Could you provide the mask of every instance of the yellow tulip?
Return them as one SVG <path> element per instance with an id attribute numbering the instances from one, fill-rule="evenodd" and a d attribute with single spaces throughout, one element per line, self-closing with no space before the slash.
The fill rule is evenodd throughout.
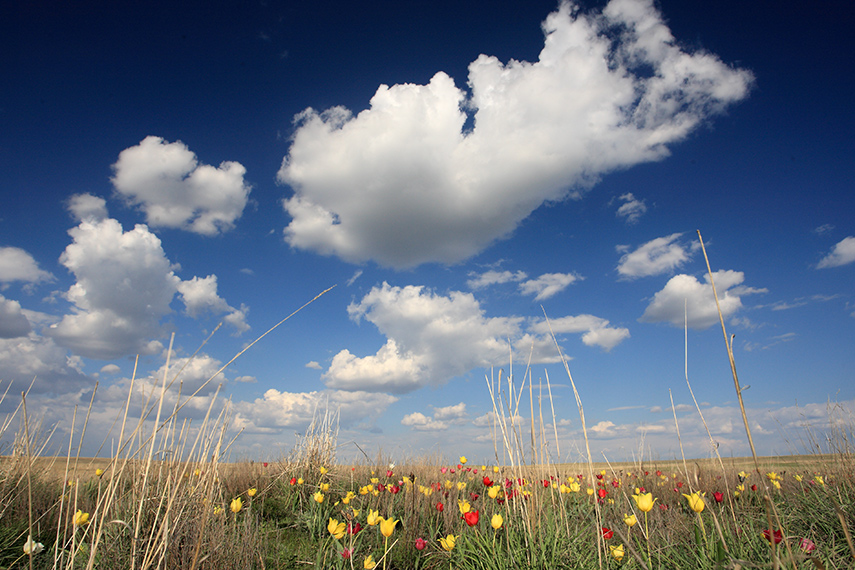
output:
<path id="1" fill-rule="evenodd" d="M 645 494 L 631 495 L 635 501 L 638 508 L 643 512 L 648 512 L 652 509 L 655 502 L 657 499 L 652 498 L 652 493 L 643 493 Z"/>
<path id="2" fill-rule="evenodd" d="M 803 479 L 802 475 L 798 474 L 797 474 L 793 476 L 795 478 L 797 482 L 801 482 Z"/>
<path id="3" fill-rule="evenodd" d="M 623 545 L 616 546 L 609 546 L 610 552 L 614 559 L 619 562 L 621 561 L 625 554 Z"/>
<path id="4" fill-rule="evenodd" d="M 501 528 L 503 524 L 503 519 L 502 515 L 497 513 L 492 516 L 491 521 L 491 526 L 495 529 L 497 530 Z"/>
<path id="5" fill-rule="evenodd" d="M 592 488 L 587 488 L 587 493 L 589 496 L 594 494 L 594 489 Z"/>
<path id="6" fill-rule="evenodd" d="M 90 515 L 80 510 L 78 510 L 74 515 L 72 521 L 74 526 L 83 526 L 88 524 Z"/>
<path id="7" fill-rule="evenodd" d="M 322 483 L 319 487 L 321 491 L 326 492 L 328 492 L 330 488 L 330 484 L 328 483 Z"/>
<path id="8" fill-rule="evenodd" d="M 498 497 L 499 493 L 501 490 L 501 486 L 499 485 L 492 485 L 488 490 L 488 495 L 491 499 L 495 499 Z"/>
<path id="9" fill-rule="evenodd" d="M 371 526 L 377 525 L 379 523 L 384 519 L 379 516 L 379 511 L 371 511 L 369 508 L 369 513 L 367 517 L 367 523 Z"/>
<path id="10" fill-rule="evenodd" d="M 345 537 L 346 531 L 346 525 L 344 522 L 340 522 L 330 517 L 328 525 L 328 530 L 333 537 L 339 540 Z"/>
<path id="11" fill-rule="evenodd" d="M 298 477 L 297 484 L 299 485 L 303 485 L 305 481 L 304 480 L 301 476 L 299 479 Z"/>
<path id="12" fill-rule="evenodd" d="M 30 535 L 25 543 L 23 547 L 24 554 L 29 555 L 34 555 L 40 553 L 44 549 L 44 545 L 42 543 L 34 541 L 31 535 Z"/>
<path id="13" fill-rule="evenodd" d="M 499 467 L 497 466 L 493 466 L 493 472 L 495 473 L 499 473 Z"/>
<path id="14" fill-rule="evenodd" d="M 467 463 L 467 459 L 465 456 L 461 456 L 459 462 L 461 465 L 465 465 Z"/>
<path id="15" fill-rule="evenodd" d="M 823 476 L 819 475 L 816 475 L 814 478 L 815 482 L 822 486 L 825 486 L 825 484 Z"/>
<path id="16" fill-rule="evenodd" d="M 690 495 L 684 494 L 683 495 L 688 501 L 690 508 L 697 513 L 701 513 L 705 507 L 705 503 L 703 497 L 703 493 L 699 492 L 695 492 Z"/>
<path id="17" fill-rule="evenodd" d="M 770 472 L 766 474 L 767 478 L 771 481 L 775 481 L 780 480 L 780 477 L 774 472 Z"/>
<path id="18" fill-rule="evenodd" d="M 625 514 L 623 520 L 628 527 L 631 527 L 637 524 L 637 518 L 635 514 L 629 515 Z"/>
<path id="19" fill-rule="evenodd" d="M 576 481 L 571 481 L 569 485 L 568 486 L 571 492 L 578 493 L 581 489 L 581 485 Z"/>
<path id="20" fill-rule="evenodd" d="M 96 476 L 100 477 L 102 476 L 104 472 L 103 469 L 99 469 L 101 468 L 95 470 L 95 472 Z"/>
<path id="21" fill-rule="evenodd" d="M 440 543 L 442 548 L 447 551 L 450 551 L 454 549 L 456 542 L 456 536 L 450 534 L 443 538 L 438 539 Z"/>
<path id="22" fill-rule="evenodd" d="M 364 559 L 363 566 L 364 570 L 373 570 L 376 566 L 376 564 L 371 554 Z"/>
<path id="23" fill-rule="evenodd" d="M 465 500 L 458 500 L 458 504 L 459 510 L 461 514 L 465 514 L 469 512 L 471 510 L 471 506 L 469 502 Z"/>
<path id="24" fill-rule="evenodd" d="M 251 488 L 247 491 L 247 495 L 250 497 L 254 497 L 257 493 L 257 488 Z"/>
<path id="25" fill-rule="evenodd" d="M 400 520 L 394 519 L 383 519 L 380 523 L 380 528 L 381 532 L 384 536 L 388 538 L 393 534 L 396 524 Z"/>
<path id="26" fill-rule="evenodd" d="M 232 499 L 230 506 L 230 510 L 234 513 L 238 513 L 242 508 L 242 499 L 239 497 Z"/>
<path id="27" fill-rule="evenodd" d="M 313 497 L 316 502 L 320 504 L 324 502 L 325 496 L 322 492 L 318 491 L 319 492 L 314 493 Z"/>
<path id="28" fill-rule="evenodd" d="M 326 467 L 322 466 L 320 468 L 320 474 L 323 475 L 327 473 L 328 471 L 328 469 Z"/>

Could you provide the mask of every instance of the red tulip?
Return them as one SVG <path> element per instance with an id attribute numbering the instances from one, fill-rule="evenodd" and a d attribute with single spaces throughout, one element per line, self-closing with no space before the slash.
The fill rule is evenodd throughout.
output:
<path id="1" fill-rule="evenodd" d="M 776 530 L 771 534 L 769 529 L 764 529 L 762 532 L 763 537 L 768 541 L 772 542 L 771 541 L 770 537 L 773 537 L 776 545 L 781 542 L 783 537 L 780 530 Z"/>
<path id="2" fill-rule="evenodd" d="M 607 540 L 612 538 L 614 533 L 611 529 L 604 527 L 602 529 L 603 538 Z"/>
<path id="3" fill-rule="evenodd" d="M 488 477 L 490 476 L 485 475 L 482 481 L 485 486 L 490 487 L 493 485 L 493 481 Z"/>
<path id="4" fill-rule="evenodd" d="M 268 462 L 264 462 L 263 465 L 265 468 L 268 467 Z"/>
<path id="5" fill-rule="evenodd" d="M 598 490 L 598 497 L 602 499 L 606 497 L 608 493 L 609 492 L 602 488 Z"/>
<path id="6" fill-rule="evenodd" d="M 415 541 L 415 548 L 420 551 L 425 549 L 427 542 L 422 538 L 417 538 Z"/>
<path id="7" fill-rule="evenodd" d="M 713 495 L 716 502 L 716 503 L 720 503 L 723 502 L 723 493 L 719 492 L 714 492 Z"/>
<path id="8" fill-rule="evenodd" d="M 464 513 L 464 519 L 466 523 L 470 526 L 474 526 L 478 523 L 479 515 L 479 510 L 471 511 Z"/>
<path id="9" fill-rule="evenodd" d="M 443 503 L 439 502 L 440 503 L 437 503 L 435 507 L 437 511 L 441 512 L 444 510 L 444 506 Z"/>
<path id="10" fill-rule="evenodd" d="M 297 479 L 296 477 L 292 477 L 290 480 L 290 485 L 296 485 L 297 481 Z"/>

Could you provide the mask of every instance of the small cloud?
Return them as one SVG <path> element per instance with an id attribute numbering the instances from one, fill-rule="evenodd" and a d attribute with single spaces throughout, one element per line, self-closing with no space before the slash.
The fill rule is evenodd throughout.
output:
<path id="1" fill-rule="evenodd" d="M 119 373 L 121 369 L 118 365 L 114 364 L 107 364 L 100 369 L 100 373 L 105 374 L 109 374 L 111 375 Z"/>
<path id="2" fill-rule="evenodd" d="M 471 289 L 475 290 L 485 288 L 492 285 L 524 281 L 527 277 L 527 273 L 520 271 L 515 272 L 507 271 L 500 271 L 490 270 L 480 274 L 473 272 L 469 274 L 470 278 L 467 282 L 467 286 Z"/>
<path id="3" fill-rule="evenodd" d="M 817 268 L 824 268 L 837 267 L 849 264 L 855 261 L 855 237 L 849 236 L 840 241 L 833 247 L 831 252 L 818 263 Z"/>
<path id="4" fill-rule="evenodd" d="M 661 413 L 663 410 L 661 406 L 654 406 L 649 409 L 650 413 Z"/>
<path id="5" fill-rule="evenodd" d="M 590 431 L 598 435 L 605 436 L 610 435 L 614 435 L 615 432 L 613 428 L 617 425 L 610 421 L 601 421 L 596 424 L 590 428 Z"/>
<path id="6" fill-rule="evenodd" d="M 466 404 L 462 402 L 458 403 L 458 404 L 451 406 L 436 408 L 434 410 L 434 418 L 438 420 L 456 420 L 464 418 L 466 415 Z"/>
<path id="7" fill-rule="evenodd" d="M 581 277 L 575 274 L 552 273 L 542 275 L 535 279 L 526 281 L 519 285 L 519 289 L 523 295 L 535 295 L 534 301 L 538 301 L 547 299 L 562 291 Z"/>
<path id="8" fill-rule="evenodd" d="M 55 278 L 52 274 L 39 268 L 37 262 L 29 253 L 22 249 L 15 247 L 0 247 L 0 282 L 5 283 L 9 283 L 15 281 L 21 281 L 29 283 L 34 283 L 51 281 Z"/>
<path id="9" fill-rule="evenodd" d="M 632 252 L 628 252 L 629 246 L 617 246 L 617 252 L 625 252 L 619 260 L 617 271 L 624 279 L 631 279 L 668 273 L 677 269 L 691 259 L 691 252 L 695 246 L 679 242 L 682 233 L 675 233 L 667 236 L 654 239 L 640 246 Z"/>
<path id="10" fill-rule="evenodd" d="M 434 419 L 419 412 L 415 412 L 402 417 L 401 424 L 412 428 L 419 431 L 437 431 L 446 430 L 448 426 L 447 422 L 433 420 Z"/>
<path id="11" fill-rule="evenodd" d="M 623 201 L 623 203 L 616 212 L 616 216 L 624 218 L 628 224 L 632 224 L 637 223 L 640 217 L 647 212 L 647 207 L 644 200 L 639 200 L 631 193 L 627 193 L 620 196 L 618 199 Z"/>
<path id="12" fill-rule="evenodd" d="M 813 230 L 815 234 L 821 235 L 831 231 L 836 228 L 835 227 L 835 226 L 831 224 L 824 224 L 820 226 L 819 226 Z"/>
<path id="13" fill-rule="evenodd" d="M 318 370 L 322 370 L 322 366 L 316 361 L 311 361 L 305 364 L 306 369 L 307 368 Z"/>
<path id="14" fill-rule="evenodd" d="M 239 376 L 235 378 L 234 377 L 234 382 L 239 383 L 257 383 L 257 379 L 255 376 L 247 375 L 242 375 L 244 376 Z"/>
<path id="15" fill-rule="evenodd" d="M 646 406 L 623 406 L 621 407 L 610 408 L 605 411 L 611 412 L 618 411 L 622 411 L 638 409 L 642 409 Z"/>
<path id="16" fill-rule="evenodd" d="M 357 270 L 354 274 L 346 283 L 348 287 L 352 285 L 363 273 L 363 271 L 361 270 Z"/>
<path id="17" fill-rule="evenodd" d="M 242 268 L 238 271 L 240 271 L 240 273 L 247 275 L 252 276 L 255 274 L 254 270 L 253 270 L 249 268 Z"/>
<path id="18" fill-rule="evenodd" d="M 73 195 L 68 199 L 67 207 L 70 213 L 77 223 L 86 220 L 90 220 L 96 222 L 108 217 L 106 202 L 103 198 L 86 193 Z"/>

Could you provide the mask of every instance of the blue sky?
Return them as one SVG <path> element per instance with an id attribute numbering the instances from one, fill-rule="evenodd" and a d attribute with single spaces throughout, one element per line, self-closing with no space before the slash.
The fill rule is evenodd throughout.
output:
<path id="1" fill-rule="evenodd" d="M 485 379 L 512 368 L 516 390 L 531 379 L 536 394 L 551 384 L 555 414 L 543 407 L 553 460 L 576 461 L 584 448 L 578 408 L 543 314 L 548 316 L 581 397 L 596 458 L 673 457 L 679 453 L 669 389 L 688 456 L 707 457 L 712 447 L 685 384 L 683 312 L 688 320 L 688 376 L 713 437 L 723 455 L 746 455 L 748 448 L 696 230 L 704 236 L 734 351 L 756 443 L 763 454 L 803 451 L 804 423 L 819 433 L 833 416 L 851 426 L 855 362 L 855 209 L 851 95 L 855 84 L 852 3 L 824 0 L 805 8 L 793 2 L 694 2 L 623 0 L 576 5 L 550 2 L 390 3 L 283 3 L 252 3 L 118 5 L 96 2 L 65 6 L 31 3 L 2 8 L 0 126 L 0 382 L 13 385 L 0 411 L 11 414 L 29 382 L 28 413 L 58 427 L 54 448 L 65 442 L 75 404 L 86 407 L 98 382 L 86 449 L 97 450 L 126 398 L 135 355 L 141 356 L 134 397 L 152 390 L 161 376 L 171 333 L 175 334 L 172 365 L 184 365 L 182 400 L 261 333 L 330 286 L 336 287 L 251 348 L 184 408 L 198 422 L 220 382 L 230 406 L 238 456 L 273 459 L 286 452 L 319 409 L 340 414 L 340 457 L 356 456 L 358 447 L 395 458 L 468 455 L 478 461 L 494 461 L 493 407 Z M 222 326 L 193 360 L 189 358 L 220 322 Z M 519 414 L 526 429 L 530 420 L 526 399 Z"/>

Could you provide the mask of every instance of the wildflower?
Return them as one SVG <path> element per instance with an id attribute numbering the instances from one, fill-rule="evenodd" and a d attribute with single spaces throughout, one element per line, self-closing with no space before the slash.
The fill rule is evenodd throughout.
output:
<path id="1" fill-rule="evenodd" d="M 776 489 L 780 490 L 781 489 L 781 485 L 780 481 L 776 480 L 773 480 L 772 483 L 776 488 Z"/>
<path id="2" fill-rule="evenodd" d="M 492 485 L 488 490 L 488 496 L 492 499 L 496 499 L 499 495 L 501 491 L 501 486 L 499 485 Z"/>
<path id="3" fill-rule="evenodd" d="M 459 481 L 456 486 L 458 491 L 463 491 L 466 487 L 466 482 L 462 481 Z"/>
<path id="4" fill-rule="evenodd" d="M 327 528 L 331 535 L 340 541 L 343 537 L 344 538 L 346 530 L 346 526 L 344 522 L 340 522 L 336 519 L 330 518 Z"/>
<path id="5" fill-rule="evenodd" d="M 491 521 L 491 526 L 496 530 L 500 529 L 503 525 L 503 518 L 501 514 L 497 513 L 492 516 Z"/>
<path id="6" fill-rule="evenodd" d="M 470 511 L 471 510 L 471 506 L 469 502 L 465 500 L 458 500 L 458 505 L 460 513 L 464 515 Z"/>
<path id="7" fill-rule="evenodd" d="M 83 526 L 89 523 L 90 514 L 79 510 L 73 515 L 72 521 L 74 526 Z"/>
<path id="8" fill-rule="evenodd" d="M 592 488 L 587 488 L 587 494 L 590 496 L 594 494 L 594 489 Z"/>
<path id="9" fill-rule="evenodd" d="M 213 511 L 214 513 L 214 515 L 218 515 L 222 514 L 224 510 L 223 507 L 219 506 L 215 506 Z"/>
<path id="10" fill-rule="evenodd" d="M 438 539 L 443 549 L 449 552 L 454 549 L 456 542 L 456 536 L 450 534 L 445 537 Z"/>
<path id="11" fill-rule="evenodd" d="M 782 532 L 779 530 L 774 530 L 774 532 L 770 532 L 770 529 L 764 529 L 762 532 L 763 537 L 768 541 L 771 542 L 772 539 L 774 539 L 774 543 L 777 544 L 781 542 L 783 538 Z"/>
<path id="12" fill-rule="evenodd" d="M 444 510 L 444 506 L 443 503 L 439 502 L 438 502 L 435 507 L 437 511 L 441 512 Z"/>
<path id="13" fill-rule="evenodd" d="M 384 519 L 380 521 L 380 529 L 383 536 L 388 538 L 393 534 L 396 524 L 400 520 L 394 519 Z"/>
<path id="14" fill-rule="evenodd" d="M 823 476 L 819 475 L 815 475 L 814 479 L 819 485 L 824 486 L 825 484 Z"/>
<path id="15" fill-rule="evenodd" d="M 26 555 L 34 555 L 40 553 L 44 549 L 44 545 L 42 543 L 34 541 L 31 535 L 30 535 L 24 545 L 23 550 Z"/>
<path id="16" fill-rule="evenodd" d="M 683 495 L 688 501 L 690 508 L 697 513 L 701 513 L 705 507 L 705 503 L 703 499 L 703 493 L 699 492 L 695 492 L 690 495 L 684 494 Z"/>
<path id="17" fill-rule="evenodd" d="M 600 499 L 604 499 L 607 495 L 608 493 L 605 489 L 601 488 L 597 491 L 597 492 Z"/>
<path id="18" fill-rule="evenodd" d="M 722 503 L 723 501 L 723 493 L 721 492 L 714 492 L 713 495 L 716 502 L 717 503 Z"/>
<path id="19" fill-rule="evenodd" d="M 499 473 L 499 467 L 497 466 L 493 466 L 493 472 L 495 473 Z"/>
<path id="20" fill-rule="evenodd" d="M 321 491 L 326 492 L 328 492 L 330 488 L 330 484 L 328 483 L 321 483 L 319 487 Z"/>
<path id="21" fill-rule="evenodd" d="M 652 508 L 657 499 L 652 498 L 652 493 L 644 493 L 639 495 L 632 495 L 639 509 L 643 512 L 649 512 Z"/>
<path id="22" fill-rule="evenodd" d="M 794 477 L 795 478 L 797 482 L 802 482 L 803 479 L 802 475 L 798 474 L 795 474 Z"/>
<path id="23" fill-rule="evenodd" d="M 251 488 L 247 491 L 247 495 L 250 497 L 254 497 L 257 493 L 257 488 Z"/>
<path id="24" fill-rule="evenodd" d="M 373 558 L 373 555 L 368 555 L 364 560 L 363 564 L 363 568 L 366 570 L 372 570 L 376 567 L 376 563 Z"/>
<path id="25" fill-rule="evenodd" d="M 313 494 L 313 497 L 316 502 L 320 504 L 324 502 L 325 496 L 321 491 L 317 491 L 317 492 Z"/>
<path id="26" fill-rule="evenodd" d="M 744 482 L 750 475 L 751 474 L 744 472 L 746 471 L 739 471 L 738 476 L 740 483 Z"/>
<path id="27" fill-rule="evenodd" d="M 320 468 L 320 474 L 323 475 L 327 473 L 328 471 L 328 469 L 326 467 L 322 466 Z"/>
<path id="28" fill-rule="evenodd" d="M 104 470 L 99 468 L 95 470 L 95 472 L 96 476 L 100 477 L 103 475 L 104 471 Z"/>
<path id="29" fill-rule="evenodd" d="M 774 472 L 770 472 L 766 474 L 766 475 L 769 480 L 774 482 L 775 481 L 779 481 L 780 477 Z"/>
<path id="30" fill-rule="evenodd" d="M 493 486 L 493 482 L 488 475 L 484 475 L 482 481 L 485 487 L 491 487 Z"/>
<path id="31" fill-rule="evenodd" d="M 292 485 L 292 486 L 297 484 L 297 479 L 296 477 L 292 477 L 290 480 L 290 485 Z"/>
<path id="32" fill-rule="evenodd" d="M 299 485 L 303 485 L 305 481 L 303 481 L 305 480 L 301 477 L 297 479 L 297 484 Z"/>
<path id="33" fill-rule="evenodd" d="M 479 518 L 479 509 L 474 511 L 470 511 L 466 512 L 463 516 L 465 521 L 470 527 L 477 525 Z"/>
<path id="34" fill-rule="evenodd" d="M 614 534 L 612 530 L 608 528 L 604 527 L 602 527 L 602 534 L 604 539 L 608 540 L 612 538 Z"/>
<path id="35" fill-rule="evenodd" d="M 263 462 L 263 467 L 266 468 L 268 467 L 269 463 L 267 462 Z"/>
<path id="36" fill-rule="evenodd" d="M 420 551 L 425 549 L 427 544 L 427 542 L 422 538 L 420 537 L 415 540 L 415 548 Z"/>
<path id="37" fill-rule="evenodd" d="M 461 465 L 465 465 L 467 463 L 467 459 L 465 456 L 461 456 L 459 460 L 459 461 Z"/>
<path id="38" fill-rule="evenodd" d="M 581 489 L 581 485 L 576 481 L 571 481 L 568 486 L 571 492 L 578 493 Z"/>
<path id="39" fill-rule="evenodd" d="M 358 521 L 354 526 L 352 523 L 348 523 L 348 525 L 347 532 L 352 535 L 355 535 L 359 533 L 362 529 L 361 525 Z M 358 512 L 354 510 L 354 516 L 357 516 Z"/>
<path id="40" fill-rule="evenodd" d="M 624 514 L 624 516 L 623 520 L 627 526 L 631 528 L 632 527 L 636 524 L 637 524 L 637 518 L 635 514 L 629 515 Z"/>
<path id="41" fill-rule="evenodd" d="M 230 510 L 234 513 L 238 513 L 242 508 L 242 499 L 239 497 L 235 497 L 231 502 L 230 506 Z"/>
<path id="42" fill-rule="evenodd" d="M 345 547 L 341 553 L 341 556 L 345 559 L 350 559 L 352 555 L 353 551 L 353 548 L 349 548 Z"/>
<path id="43" fill-rule="evenodd" d="M 813 552 L 816 548 L 816 544 L 812 541 L 804 537 L 800 542 L 800 548 L 805 552 L 809 554 Z"/>
<path id="44" fill-rule="evenodd" d="M 611 546 L 609 547 L 611 555 L 617 562 L 621 562 L 621 561 L 625 554 L 624 550 L 624 546 L 622 544 L 617 546 Z"/>

